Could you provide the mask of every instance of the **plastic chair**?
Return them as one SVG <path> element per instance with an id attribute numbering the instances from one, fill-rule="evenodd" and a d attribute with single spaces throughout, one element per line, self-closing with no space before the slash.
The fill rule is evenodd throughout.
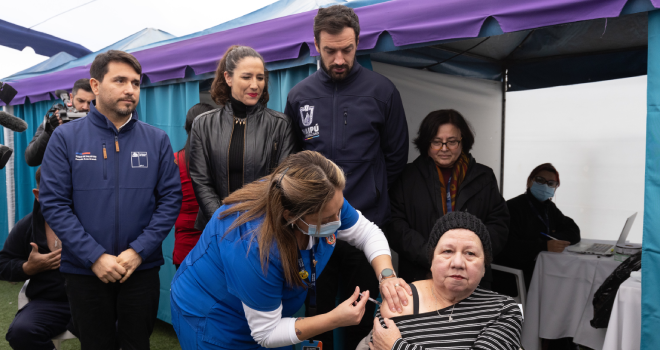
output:
<path id="1" fill-rule="evenodd" d="M 512 274 L 516 277 L 516 282 L 517 286 L 518 296 L 512 298 L 517 302 L 517 303 L 521 305 L 521 308 L 526 305 L 526 289 L 524 280 L 524 276 L 522 270 L 516 269 L 494 264 L 491 264 L 491 269 Z"/>
<path id="2" fill-rule="evenodd" d="M 64 340 L 73 339 L 77 337 L 67 330 L 53 338 L 52 339 L 54 345 L 57 350 L 61 349 L 61 344 Z M 27 280 L 24 284 L 19 292 L 18 299 L 18 308 L 19 310 L 29 303 L 29 299 L 27 297 L 25 293 L 30 280 Z"/>

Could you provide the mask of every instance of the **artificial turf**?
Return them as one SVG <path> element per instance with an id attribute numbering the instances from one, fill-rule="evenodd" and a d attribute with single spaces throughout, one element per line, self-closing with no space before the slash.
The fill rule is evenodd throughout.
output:
<path id="1" fill-rule="evenodd" d="M 17 297 L 23 283 L 12 284 L 4 281 L 0 281 L 0 350 L 7 350 L 11 349 L 5 338 L 6 332 L 14 317 L 17 311 Z M 171 325 L 162 321 L 157 320 L 152 334 L 150 340 L 150 348 L 154 349 L 172 350 L 181 349 L 176 335 Z M 62 342 L 62 350 L 77 350 L 81 349 L 79 339 L 73 339 Z"/>

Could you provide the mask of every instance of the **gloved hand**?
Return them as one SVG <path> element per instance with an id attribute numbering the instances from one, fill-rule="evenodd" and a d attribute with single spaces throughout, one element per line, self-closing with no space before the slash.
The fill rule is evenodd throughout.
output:
<path id="1" fill-rule="evenodd" d="M 59 116 L 59 110 L 56 110 L 51 117 L 47 118 L 45 125 L 45 131 L 49 133 L 49 134 L 53 134 L 52 133 L 56 127 L 62 124 L 62 122 Z"/>

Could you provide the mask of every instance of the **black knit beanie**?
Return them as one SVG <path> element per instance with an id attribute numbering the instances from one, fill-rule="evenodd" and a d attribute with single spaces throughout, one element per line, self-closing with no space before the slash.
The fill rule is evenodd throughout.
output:
<path id="1" fill-rule="evenodd" d="M 467 212 L 459 212 L 450 212 L 438 219 L 429 236 L 429 240 L 427 244 L 427 255 L 429 263 L 432 264 L 435 249 L 442 235 L 446 232 L 453 229 L 466 229 L 472 231 L 480 238 L 484 251 L 486 267 L 492 262 L 492 250 L 490 237 L 487 228 L 480 219 Z"/>

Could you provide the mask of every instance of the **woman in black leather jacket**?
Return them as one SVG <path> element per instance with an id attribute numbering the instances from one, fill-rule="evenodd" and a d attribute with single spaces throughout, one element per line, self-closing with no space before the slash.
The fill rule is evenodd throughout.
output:
<path id="1" fill-rule="evenodd" d="M 211 89 L 211 95 L 215 102 L 223 107 L 200 115 L 194 121 L 191 134 L 189 169 L 194 191 L 200 208 L 195 224 L 196 229 L 203 230 L 215 211 L 220 207 L 223 199 L 242 186 L 270 173 L 278 164 L 294 151 L 295 145 L 291 122 L 285 114 L 266 108 L 269 99 L 268 90 L 268 76 L 262 56 L 253 49 L 245 46 L 232 46 L 227 51 L 219 63 Z"/>

